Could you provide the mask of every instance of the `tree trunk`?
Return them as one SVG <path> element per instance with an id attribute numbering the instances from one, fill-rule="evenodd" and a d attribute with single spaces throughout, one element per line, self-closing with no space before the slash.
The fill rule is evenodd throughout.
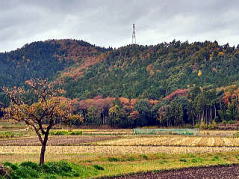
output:
<path id="1" fill-rule="evenodd" d="M 214 106 L 214 119 L 216 119 L 217 115 L 217 110 L 215 104 Z"/>
<path id="2" fill-rule="evenodd" d="M 211 122 L 213 118 L 212 115 L 213 111 L 212 113 L 212 107 L 210 107 L 209 110 L 209 121 Z"/>
<path id="3" fill-rule="evenodd" d="M 206 107 L 205 116 L 205 123 L 208 124 L 208 111 Z"/>
<path id="4" fill-rule="evenodd" d="M 46 144 L 42 144 L 40 156 L 40 165 L 43 165 L 45 160 L 45 154 L 46 148 Z"/>
<path id="5" fill-rule="evenodd" d="M 42 143 L 41 151 L 40 156 L 40 165 L 43 165 L 45 161 L 45 153 L 48 139 L 49 133 L 49 131 L 47 131 L 44 137 L 44 139 Z"/>
<path id="6" fill-rule="evenodd" d="M 204 122 L 204 109 L 201 115 L 201 123 Z"/>

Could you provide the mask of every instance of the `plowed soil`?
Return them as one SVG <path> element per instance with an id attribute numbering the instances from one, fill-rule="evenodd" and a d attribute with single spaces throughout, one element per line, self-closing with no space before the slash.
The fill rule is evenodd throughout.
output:
<path id="1" fill-rule="evenodd" d="M 100 141 L 113 139 L 118 137 L 114 136 L 80 136 L 51 136 L 49 137 L 48 146 L 68 145 L 82 145 L 87 143 Z M 40 146 L 40 143 L 37 137 L 27 137 L 29 138 L 10 139 L 0 140 L 0 146 Z"/>
<path id="2" fill-rule="evenodd" d="M 239 165 L 233 165 L 229 166 L 222 166 L 202 167 L 189 168 L 173 170 L 158 172 L 151 172 L 135 174 L 122 176 L 116 177 L 112 177 L 110 178 L 121 179 L 203 179 L 238 179 L 239 177 Z"/>

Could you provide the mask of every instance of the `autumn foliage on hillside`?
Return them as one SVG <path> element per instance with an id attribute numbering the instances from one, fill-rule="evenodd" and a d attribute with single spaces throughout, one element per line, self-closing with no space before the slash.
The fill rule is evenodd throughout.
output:
<path id="1" fill-rule="evenodd" d="M 106 51 L 102 48 L 96 47 L 86 42 L 68 39 L 64 39 L 66 40 L 54 40 L 48 41 L 51 43 L 56 45 L 60 45 L 60 49 L 63 53 L 62 54 L 60 53 L 55 54 L 56 57 L 61 60 L 73 60 L 74 62 L 78 62 L 83 60 L 86 58 L 98 55 L 103 51 Z"/>
<path id="2" fill-rule="evenodd" d="M 186 89 L 195 86 L 211 86 L 214 88 L 231 85 L 233 83 L 238 81 L 239 77 L 239 49 L 236 47 L 231 47 L 227 44 L 223 45 L 219 45 L 216 41 L 212 42 L 207 41 L 203 42 L 196 42 L 192 43 L 176 41 L 168 43 L 163 43 L 155 45 L 146 46 L 140 45 L 130 45 L 110 50 L 105 53 L 93 58 L 86 58 L 85 62 L 74 67 L 69 68 L 62 76 L 66 78 L 65 88 L 67 92 L 68 97 L 92 98 L 98 95 L 106 97 L 110 96 L 114 97 L 121 96 L 128 98 L 144 98 L 158 100 L 165 97 L 171 98 L 174 96 L 167 96 L 172 92 L 176 91 L 177 95 L 186 95 L 186 91 L 177 91 L 179 89 Z"/>
<path id="3" fill-rule="evenodd" d="M 75 40 L 68 39 L 64 40 L 51 40 L 34 42 L 29 44 L 24 45 L 23 47 L 16 50 L 10 52 L 0 53 L 0 87 L 5 86 L 22 86 L 26 80 L 38 78 L 44 79 L 48 79 L 52 80 L 56 78 L 58 73 L 64 71 L 68 68 L 77 63 L 77 65 L 82 64 L 83 68 L 85 68 L 102 60 L 101 53 L 107 52 L 108 49 L 95 46 L 88 43 L 80 40 Z"/>
<path id="4" fill-rule="evenodd" d="M 177 90 L 171 93 L 164 98 L 170 100 L 171 100 L 176 97 L 185 96 L 187 96 L 188 95 L 189 89 L 177 89 Z"/>
<path id="5" fill-rule="evenodd" d="M 123 97 L 116 98 L 112 97 L 108 97 L 104 98 L 101 96 L 97 96 L 97 97 L 90 99 L 80 100 L 79 103 L 79 107 L 83 109 L 87 109 L 88 108 L 93 107 L 101 109 L 106 106 L 112 106 L 115 100 L 117 100 L 124 106 L 130 109 L 133 109 L 135 105 L 140 99 L 130 99 Z M 157 100 L 152 100 L 148 99 L 147 101 L 151 104 L 154 105 L 160 102 Z"/>
<path id="6" fill-rule="evenodd" d="M 86 70 L 90 67 L 96 64 L 101 62 L 106 58 L 107 54 L 108 53 L 104 53 L 97 56 L 93 56 L 85 57 L 83 61 L 81 61 L 72 67 L 67 68 L 61 75 L 60 78 L 71 77 L 72 79 L 76 79 L 83 75 L 85 70 Z"/>

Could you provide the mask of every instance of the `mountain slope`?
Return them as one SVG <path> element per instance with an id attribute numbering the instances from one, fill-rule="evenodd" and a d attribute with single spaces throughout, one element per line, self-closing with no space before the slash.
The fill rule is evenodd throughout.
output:
<path id="1" fill-rule="evenodd" d="M 66 96 L 73 98 L 91 98 L 96 96 L 111 97 L 143 98 L 158 99 L 162 98 L 174 91 L 178 89 L 185 89 L 194 86 L 209 86 L 214 88 L 238 83 L 239 75 L 239 48 L 231 47 L 228 45 L 219 46 L 217 42 L 197 42 L 193 43 L 174 41 L 170 43 L 163 43 L 153 46 L 130 45 L 116 49 L 107 49 L 95 46 L 83 41 L 71 40 L 50 40 L 42 42 L 36 42 L 26 45 L 20 49 L 6 53 L 0 53 L 0 86 L 16 86 L 23 85 L 25 80 L 33 78 L 46 78 L 63 82 L 63 87 L 67 91 Z"/>
<path id="2" fill-rule="evenodd" d="M 100 95 L 105 97 L 108 96 L 117 97 L 122 96 L 130 98 L 142 98 L 159 99 L 167 95 L 178 88 L 188 88 L 196 85 L 199 86 L 205 86 L 218 87 L 237 83 L 239 78 L 239 49 L 228 45 L 221 46 L 216 42 L 197 42 L 190 44 L 186 42 L 182 43 L 178 41 L 174 41 L 170 43 L 164 43 L 154 46 L 147 46 L 131 45 L 111 51 L 101 63 L 97 63 L 86 70 L 83 76 L 82 75 L 72 78 L 67 78 L 64 85 L 68 97 L 72 97 L 89 98 Z"/>
<path id="3" fill-rule="evenodd" d="M 46 78 L 53 79 L 57 74 L 57 72 L 61 71 L 70 66 L 76 63 L 79 63 L 85 60 L 85 58 L 99 55 L 101 53 L 106 51 L 106 49 L 95 46 L 83 41 L 69 40 L 50 40 L 42 42 L 36 42 L 28 44 L 21 48 L 7 53 L 0 53 L 0 86 L 16 86 L 23 85 L 26 80 L 34 78 Z"/>

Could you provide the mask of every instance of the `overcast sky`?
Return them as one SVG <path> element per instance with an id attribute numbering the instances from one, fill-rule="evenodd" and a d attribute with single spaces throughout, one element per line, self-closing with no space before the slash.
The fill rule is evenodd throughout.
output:
<path id="1" fill-rule="evenodd" d="M 7 51 L 22 47 L 24 44 L 39 40 L 72 38 L 84 40 L 99 46 L 111 47 L 117 47 L 129 44 L 131 42 L 132 30 L 132 24 L 136 23 L 136 36 L 138 44 L 157 44 L 165 41 L 168 42 L 174 39 L 184 41 L 188 40 L 189 42 L 210 40 L 212 41 L 216 40 L 221 44 L 229 43 L 231 45 L 237 45 L 239 40 L 239 0 L 0 0 L 0 51 Z"/>

